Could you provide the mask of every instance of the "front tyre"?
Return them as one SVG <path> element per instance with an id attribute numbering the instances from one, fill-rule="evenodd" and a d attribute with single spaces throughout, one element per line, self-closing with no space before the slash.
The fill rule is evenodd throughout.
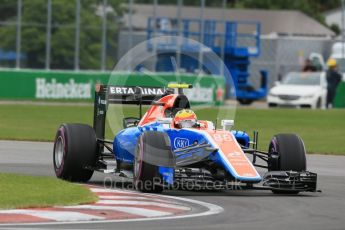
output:
<path id="1" fill-rule="evenodd" d="M 96 136 L 93 128 L 87 125 L 81 124 L 62 124 L 59 128 L 56 134 L 54 145 L 53 157 L 54 169 L 55 173 L 58 178 L 74 182 L 86 182 L 93 176 L 93 171 L 90 167 L 94 166 L 96 159 L 96 151 L 97 145 Z"/>
<path id="2" fill-rule="evenodd" d="M 173 167 L 173 156 L 171 151 L 170 140 L 166 133 L 151 131 L 145 132 L 139 137 L 136 149 L 134 164 L 133 182 L 136 189 L 142 192 L 155 193 L 161 193 L 163 190 L 163 182 L 161 177 L 159 173 L 159 166 Z"/>
<path id="3" fill-rule="evenodd" d="M 295 171 L 300 172 L 306 170 L 306 153 L 304 144 L 301 138 L 294 134 L 276 134 L 272 139 L 269 145 L 268 154 L 269 158 L 268 163 L 268 171 Z M 297 194 L 299 191 L 272 191 L 275 193 L 293 194 Z"/>
<path id="4" fill-rule="evenodd" d="M 306 154 L 304 144 L 301 138 L 294 134 L 276 134 L 272 139 L 270 143 L 268 152 L 269 154 L 269 158 L 268 167 L 269 171 L 298 171 L 298 172 L 306 170 Z"/>

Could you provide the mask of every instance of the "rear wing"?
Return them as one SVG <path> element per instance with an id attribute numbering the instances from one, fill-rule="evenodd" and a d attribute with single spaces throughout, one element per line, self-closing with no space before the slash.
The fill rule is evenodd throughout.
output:
<path id="1" fill-rule="evenodd" d="M 105 122 L 107 110 L 109 104 L 130 104 L 139 105 L 140 115 L 141 118 L 141 105 L 150 105 L 154 101 L 169 93 L 166 87 L 157 87 L 135 86 L 123 86 L 103 85 L 97 84 L 95 88 L 94 111 L 94 117 L 93 126 L 96 133 L 97 140 L 98 139 L 104 140 L 105 130 Z"/>

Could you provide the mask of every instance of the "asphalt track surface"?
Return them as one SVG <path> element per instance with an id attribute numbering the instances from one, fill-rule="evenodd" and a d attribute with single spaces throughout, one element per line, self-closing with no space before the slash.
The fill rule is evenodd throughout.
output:
<path id="1" fill-rule="evenodd" d="M 345 229 L 345 156 L 308 155 L 308 170 L 318 173 L 318 187 L 323 193 L 305 193 L 295 196 L 274 195 L 269 191 L 240 191 L 206 192 L 166 191 L 162 194 L 188 198 L 218 205 L 224 208 L 223 212 L 215 215 L 191 218 L 166 220 L 114 223 L 76 224 L 41 226 L 16 226 L 15 229 L 21 228 L 38 229 L 139 229 L 143 230 L 170 229 L 178 230 L 187 229 L 241 229 L 245 230 L 252 229 L 278 230 L 289 229 L 318 229 L 322 230 L 331 229 Z M 11 172 L 34 175 L 54 176 L 52 164 L 52 143 L 24 142 L 0 141 L 0 172 Z M 96 173 L 92 179 L 91 183 L 103 185 L 104 175 Z"/>

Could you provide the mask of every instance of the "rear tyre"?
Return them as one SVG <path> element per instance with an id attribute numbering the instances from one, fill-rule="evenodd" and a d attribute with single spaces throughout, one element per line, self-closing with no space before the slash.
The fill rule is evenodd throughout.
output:
<path id="1" fill-rule="evenodd" d="M 250 99 L 238 99 L 239 103 L 242 105 L 248 105 L 252 104 L 254 100 Z"/>
<path id="2" fill-rule="evenodd" d="M 268 153 L 269 157 L 268 164 L 268 171 L 295 171 L 300 172 L 306 170 L 306 154 L 304 144 L 301 138 L 294 134 L 276 134 L 272 139 L 269 146 Z M 297 194 L 299 191 L 276 191 L 272 190 L 273 193 L 282 194 Z"/>
<path id="3" fill-rule="evenodd" d="M 134 163 L 134 171 L 133 182 L 136 189 L 142 192 L 155 193 L 161 193 L 163 190 L 162 178 L 160 177 L 159 170 L 159 165 L 164 166 L 172 166 L 173 162 L 173 156 L 171 151 L 170 140 L 167 134 L 160 132 L 152 131 L 148 131 L 143 133 L 139 138 L 137 145 L 135 158 Z"/>
<path id="4" fill-rule="evenodd" d="M 317 110 L 318 109 L 321 109 L 322 107 L 322 102 L 321 98 L 318 98 L 316 105 Z"/>
<path id="5" fill-rule="evenodd" d="M 271 108 L 276 108 L 277 106 L 277 104 L 272 103 L 268 103 L 268 107 Z"/>
<path id="6" fill-rule="evenodd" d="M 87 125 L 81 124 L 62 124 L 56 134 L 54 145 L 53 157 L 54 169 L 55 173 L 58 178 L 74 182 L 86 182 L 93 176 L 93 171 L 90 167 L 94 166 L 96 161 L 96 151 L 97 145 L 96 136 L 93 128 Z"/>

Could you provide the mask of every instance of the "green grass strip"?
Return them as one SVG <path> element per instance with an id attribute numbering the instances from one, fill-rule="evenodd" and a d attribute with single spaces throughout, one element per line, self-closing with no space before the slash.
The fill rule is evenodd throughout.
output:
<path id="1" fill-rule="evenodd" d="M 17 175 L 17 174 L 0 173 L 0 209 L 24 208 L 43 207 L 47 207 L 57 205 L 75 205 L 95 202 L 98 198 L 87 188 L 85 186 L 71 183 L 50 177 Z"/>
<path id="2" fill-rule="evenodd" d="M 281 133 L 296 133 L 302 137 L 305 142 L 306 148 L 309 153 L 334 154 L 345 155 L 345 110 L 338 109 L 328 110 L 286 109 L 236 109 L 235 129 L 245 131 L 251 135 L 254 130 L 259 131 L 259 148 L 263 150 L 267 149 L 269 141 L 274 134 Z M 53 106 L 49 105 L 0 105 L 0 139 L 47 141 L 53 141 L 57 129 L 61 123 L 84 123 L 92 125 L 93 119 L 93 105 L 87 105 L 65 106 L 57 105 Z M 125 112 L 115 106 L 109 109 L 110 124 L 114 131 L 113 133 L 107 123 L 107 138 L 112 139 L 121 128 L 123 116 L 137 116 L 139 110 L 134 106 L 125 106 Z M 222 109 L 221 113 L 215 108 L 207 108 L 203 109 L 195 109 L 199 119 L 205 119 L 215 121 L 218 116 L 219 119 L 226 118 L 233 118 L 234 111 Z"/>

